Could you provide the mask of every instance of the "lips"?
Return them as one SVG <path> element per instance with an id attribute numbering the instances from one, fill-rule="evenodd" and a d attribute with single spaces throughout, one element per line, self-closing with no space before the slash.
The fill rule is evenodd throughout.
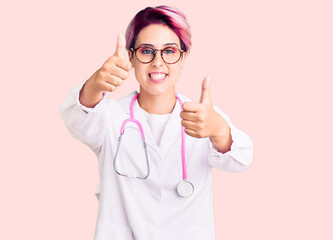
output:
<path id="1" fill-rule="evenodd" d="M 163 82 L 166 78 L 166 77 L 168 74 L 161 72 L 152 72 L 148 74 L 151 81 L 155 83 L 159 83 Z"/>

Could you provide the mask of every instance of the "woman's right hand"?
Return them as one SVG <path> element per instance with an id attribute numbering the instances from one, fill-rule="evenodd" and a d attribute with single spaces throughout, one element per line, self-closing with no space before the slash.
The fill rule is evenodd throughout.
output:
<path id="1" fill-rule="evenodd" d="M 131 62 L 126 58 L 126 47 L 125 49 L 126 41 L 124 35 L 119 33 L 117 39 L 117 44 L 115 53 L 107 59 L 107 61 L 103 64 L 101 68 L 96 71 L 86 82 L 83 88 L 80 93 L 80 101 L 84 106 L 89 107 L 94 107 L 102 99 L 102 95 L 104 91 L 111 92 L 115 91 L 117 87 L 121 85 L 123 81 L 127 79 L 129 75 L 130 70 L 132 66 Z"/>

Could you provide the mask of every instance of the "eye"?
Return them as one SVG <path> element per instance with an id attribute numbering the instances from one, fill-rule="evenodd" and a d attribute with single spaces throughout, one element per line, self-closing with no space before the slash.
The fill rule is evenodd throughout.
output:
<path id="1" fill-rule="evenodd" d="M 145 47 L 143 47 L 139 49 L 139 52 L 142 54 L 154 54 L 154 50 L 151 48 Z"/>
<path id="2" fill-rule="evenodd" d="M 172 47 L 168 47 L 162 51 L 164 52 L 162 53 L 167 54 L 172 54 L 176 53 L 177 49 L 178 48 Z"/>

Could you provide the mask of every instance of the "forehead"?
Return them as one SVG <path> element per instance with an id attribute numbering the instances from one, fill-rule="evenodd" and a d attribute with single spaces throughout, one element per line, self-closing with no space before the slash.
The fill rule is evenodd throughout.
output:
<path id="1" fill-rule="evenodd" d="M 166 25 L 158 24 L 152 24 L 142 29 L 138 35 L 138 37 L 135 45 L 138 46 L 142 44 L 151 44 L 155 47 L 160 47 L 166 44 L 174 43 L 178 45 L 179 48 L 180 46 L 180 42 L 179 38 L 176 33 L 167 26 Z"/>

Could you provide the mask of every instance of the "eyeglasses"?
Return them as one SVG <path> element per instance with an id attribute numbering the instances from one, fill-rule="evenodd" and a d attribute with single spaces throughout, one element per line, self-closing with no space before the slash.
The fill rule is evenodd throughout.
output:
<path id="1" fill-rule="evenodd" d="M 169 46 L 162 49 L 155 49 L 151 47 L 145 46 L 141 46 L 135 49 L 131 48 L 132 54 L 135 53 L 136 56 L 139 62 L 146 64 L 151 62 L 154 60 L 157 51 L 160 51 L 161 57 L 165 63 L 170 64 L 174 64 L 179 61 L 185 51 L 173 46 Z"/>

